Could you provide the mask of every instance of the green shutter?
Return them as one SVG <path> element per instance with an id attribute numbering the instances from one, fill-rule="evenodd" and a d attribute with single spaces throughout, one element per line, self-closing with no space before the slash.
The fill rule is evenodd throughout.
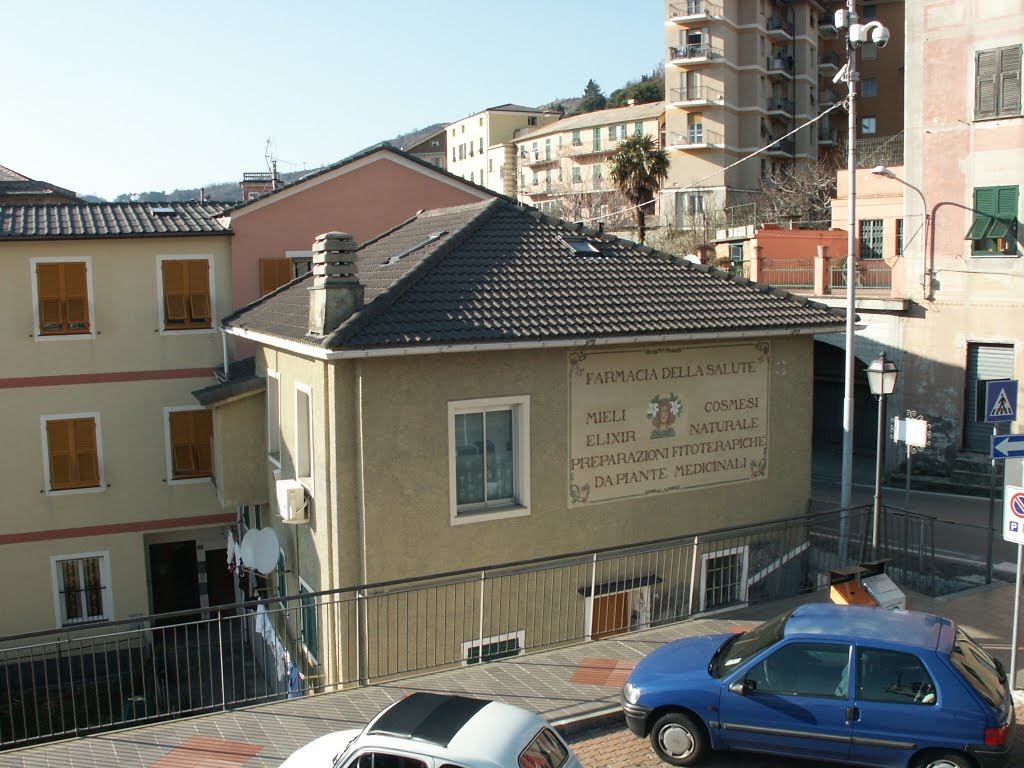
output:
<path id="1" fill-rule="evenodd" d="M 987 231 L 993 220 L 990 216 L 976 215 L 974 220 L 968 232 L 965 237 L 965 240 L 975 241 L 979 241 L 985 238 Z"/>
<path id="2" fill-rule="evenodd" d="M 1000 218 L 1007 218 L 1011 219 L 1016 218 L 1018 209 L 1019 187 L 1015 186 L 995 187 L 995 203 L 993 213 Z"/>
<path id="3" fill-rule="evenodd" d="M 984 187 L 982 188 L 976 188 L 974 194 L 974 207 L 976 215 L 980 214 L 984 214 L 992 216 L 998 215 L 997 206 L 998 187 Z"/>

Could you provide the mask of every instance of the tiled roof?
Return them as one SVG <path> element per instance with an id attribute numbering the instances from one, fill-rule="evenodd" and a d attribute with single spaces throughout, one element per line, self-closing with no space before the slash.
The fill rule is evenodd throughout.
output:
<path id="1" fill-rule="evenodd" d="M 842 328 L 844 314 L 787 293 L 619 239 L 552 219 L 501 199 L 425 212 L 361 247 L 357 254 L 357 274 L 365 289 L 365 307 L 325 338 L 307 335 L 309 275 L 302 277 L 224 319 L 225 325 L 328 349 L 398 348 L 455 344 L 745 332 L 800 331 L 829 332 Z M 577 252 L 568 242 L 576 237 L 597 251 Z"/>
<path id="2" fill-rule="evenodd" d="M 519 143 L 540 136 L 555 134 L 569 131 L 634 121 L 654 119 L 660 116 L 665 108 L 665 102 L 655 102 L 633 106 L 602 110 L 566 117 L 553 123 L 548 124 L 516 137 L 515 141 Z"/>
<path id="3" fill-rule="evenodd" d="M 228 214 L 258 202 L 262 202 L 284 191 L 304 183 L 310 180 L 355 162 L 378 152 L 389 152 L 408 160 L 449 178 L 462 185 L 473 188 L 490 196 L 497 196 L 494 191 L 457 176 L 417 156 L 396 147 L 387 142 L 382 142 L 366 148 L 337 162 L 302 177 L 254 199 L 235 204 L 223 211 Z M 439 133 L 447 129 L 440 129 Z"/>
<path id="4" fill-rule="evenodd" d="M 544 113 L 553 112 L 556 110 L 549 110 L 535 107 L 531 107 L 509 103 L 488 108 L 483 112 L 494 111 L 515 112 L 538 113 Z"/>
<path id="5" fill-rule="evenodd" d="M 34 196 L 47 195 L 53 195 L 73 201 L 78 199 L 73 191 L 42 181 L 32 179 L 4 166 L 0 166 L 0 200 L 7 198 L 17 201 L 19 195 L 30 195 Z"/>
<path id="6" fill-rule="evenodd" d="M 193 391 L 192 394 L 201 405 L 206 406 L 214 405 L 232 398 L 252 392 L 262 391 L 266 384 L 265 379 L 255 374 L 255 357 L 249 357 L 229 364 L 228 375 L 224 375 L 223 367 L 217 368 L 218 383 Z"/>
<path id="7" fill-rule="evenodd" d="M 165 203 L 112 203 L 43 205 L 0 205 L 0 240 L 20 240 L 135 237 L 181 235 L 231 234 L 217 219 L 226 209 L 225 203 L 195 203 L 169 202 Z"/>

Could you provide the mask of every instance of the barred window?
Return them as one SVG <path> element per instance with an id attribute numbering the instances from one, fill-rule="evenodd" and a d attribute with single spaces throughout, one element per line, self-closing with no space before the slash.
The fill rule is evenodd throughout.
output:
<path id="1" fill-rule="evenodd" d="M 105 553 L 94 554 L 57 558 L 53 559 L 59 622 L 61 626 L 108 620 L 111 618 L 107 557 Z"/>

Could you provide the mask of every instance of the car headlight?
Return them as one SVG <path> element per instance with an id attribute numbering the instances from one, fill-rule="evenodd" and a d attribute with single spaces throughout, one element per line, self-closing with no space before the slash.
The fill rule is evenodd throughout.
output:
<path id="1" fill-rule="evenodd" d="M 622 690 L 624 699 L 631 704 L 635 704 L 638 700 L 641 694 L 641 690 L 630 682 L 626 682 Z"/>

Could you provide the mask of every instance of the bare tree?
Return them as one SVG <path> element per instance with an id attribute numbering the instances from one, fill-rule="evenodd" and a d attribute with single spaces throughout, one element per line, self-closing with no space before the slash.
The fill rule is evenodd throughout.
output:
<path id="1" fill-rule="evenodd" d="M 819 160 L 795 165 L 787 164 L 774 166 L 762 179 L 760 191 L 752 199 L 756 204 L 758 223 L 790 221 L 803 228 L 828 228 L 831 223 L 831 202 L 836 190 L 836 164 L 829 160 Z"/>

